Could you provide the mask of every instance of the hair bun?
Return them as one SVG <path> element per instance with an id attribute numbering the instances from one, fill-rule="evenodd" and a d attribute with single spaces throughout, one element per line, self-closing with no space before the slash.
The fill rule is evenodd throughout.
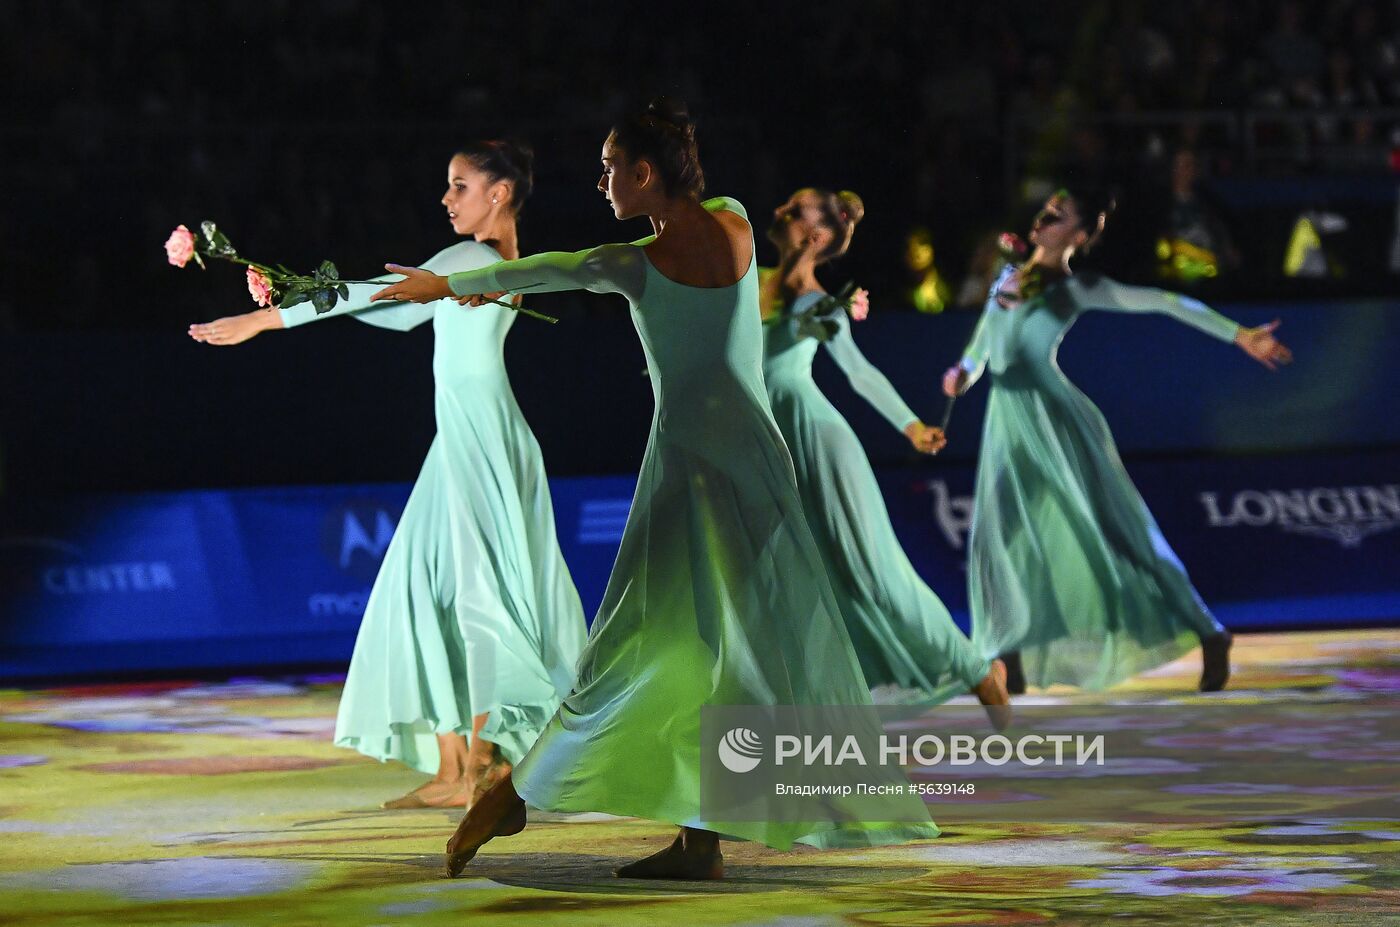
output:
<path id="1" fill-rule="evenodd" d="M 656 120 L 670 125 L 686 133 L 693 131 L 693 126 L 687 105 L 681 100 L 665 96 L 660 96 L 653 99 L 646 108 L 646 114 Z"/>
<path id="2" fill-rule="evenodd" d="M 532 146 L 524 140 L 516 137 L 508 137 L 490 142 L 502 159 L 513 169 L 512 173 L 525 176 L 533 175 L 534 159 L 534 152 Z"/>
<path id="3" fill-rule="evenodd" d="M 695 129 L 684 101 L 661 96 L 655 98 L 644 108 L 633 108 L 613 125 L 610 137 L 614 145 L 632 161 L 646 160 L 661 176 L 667 196 L 681 195 L 698 196 L 704 190 L 704 177 L 697 150 Z"/>
<path id="4" fill-rule="evenodd" d="M 843 190 L 838 193 L 837 197 L 840 203 L 843 217 L 852 228 L 864 218 L 865 208 L 862 198 L 851 190 Z"/>
<path id="5" fill-rule="evenodd" d="M 487 174 L 493 182 L 507 180 L 512 183 L 511 204 L 517 215 L 533 191 L 534 152 L 530 144 L 522 139 L 511 137 L 471 141 L 457 150 L 456 155 L 467 159 L 473 166 Z"/>

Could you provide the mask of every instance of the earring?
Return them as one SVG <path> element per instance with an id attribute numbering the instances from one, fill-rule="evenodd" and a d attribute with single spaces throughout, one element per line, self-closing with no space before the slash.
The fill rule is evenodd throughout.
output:
<path id="1" fill-rule="evenodd" d="M 491 201 L 493 205 L 498 203 L 498 199 L 497 197 L 493 197 Z"/>

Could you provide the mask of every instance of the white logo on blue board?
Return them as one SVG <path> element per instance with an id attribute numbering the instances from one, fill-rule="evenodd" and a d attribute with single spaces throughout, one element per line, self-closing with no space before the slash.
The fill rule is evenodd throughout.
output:
<path id="1" fill-rule="evenodd" d="M 1285 490 L 1244 490 L 1233 493 L 1223 504 L 1217 492 L 1201 492 L 1199 497 L 1207 516 L 1209 527 L 1216 528 L 1273 526 L 1288 532 L 1327 538 L 1335 541 L 1345 548 L 1358 548 L 1366 537 L 1400 527 L 1400 484 L 1377 486 L 1320 487 Z"/>
<path id="2" fill-rule="evenodd" d="M 392 538 L 395 526 L 394 522 L 386 511 L 381 509 L 376 511 L 373 536 L 372 537 L 355 513 L 349 510 L 345 511 L 340 551 L 339 562 L 342 569 L 348 568 L 353 554 L 358 550 L 366 552 L 376 560 L 382 556 Z"/>
<path id="3" fill-rule="evenodd" d="M 951 547 L 958 551 L 964 549 L 972 520 L 973 496 L 952 496 L 945 481 L 941 480 L 932 480 L 927 484 L 934 496 L 934 513 L 940 530 Z"/>

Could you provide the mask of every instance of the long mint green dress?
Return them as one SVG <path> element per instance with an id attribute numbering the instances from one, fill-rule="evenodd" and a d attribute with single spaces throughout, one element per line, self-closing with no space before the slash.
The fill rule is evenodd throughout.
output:
<path id="1" fill-rule="evenodd" d="M 993 297 L 1012 270 L 1008 267 L 996 282 L 961 364 L 974 382 L 985 367 L 991 373 L 991 386 L 977 472 L 968 562 L 969 593 L 974 642 L 985 656 L 1020 650 L 1027 684 L 1040 686 L 1061 683 L 1096 691 L 1175 659 L 1223 629 L 1202 602 L 1124 468 L 1104 418 L 1090 400 L 1070 383 L 1055 361 L 1059 342 L 1081 312 L 1092 309 L 1165 314 L 1226 342 L 1234 340 L 1239 326 L 1194 299 L 1157 289 L 1123 285 L 1100 276 L 1077 275 L 1047 288 L 1043 294 L 1004 310 Z"/>
<path id="2" fill-rule="evenodd" d="M 819 341 L 799 334 L 798 316 L 826 294 L 814 292 L 800 295 L 765 325 L 764 377 L 773 414 L 791 452 L 805 512 L 868 684 L 918 690 L 917 701 L 940 702 L 977 684 L 988 672 L 989 662 L 955 624 L 945 605 L 919 576 L 898 542 L 872 468 L 853 430 L 815 384 L 811 372 Z M 856 390 L 899 431 L 919 420 L 880 371 L 871 364 L 855 344 L 845 312 L 835 314 L 836 331 L 824 345 Z"/>
<path id="3" fill-rule="evenodd" d="M 514 771 L 514 786 L 529 804 L 550 811 L 603 812 L 707 829 L 785 849 L 798 840 L 819 845 L 866 845 L 932 837 L 938 833 L 917 797 L 896 817 L 927 823 L 865 825 L 842 798 L 832 798 L 829 819 L 804 822 L 713 822 L 701 818 L 700 749 L 701 709 L 707 705 L 870 705 L 867 687 L 802 512 L 789 455 L 769 410 L 762 377 L 763 348 L 755 264 L 731 287 L 699 288 L 677 284 L 655 270 L 640 243 L 607 245 L 575 253 L 540 254 L 449 278 L 454 294 L 579 290 L 626 295 L 646 357 L 656 402 L 651 432 L 615 565 L 581 660 L 576 684 L 534 747 Z M 746 214 L 733 199 L 707 200 L 706 208 Z"/>
<path id="4" fill-rule="evenodd" d="M 517 313 L 495 305 L 468 312 L 449 299 L 428 305 L 368 302 L 376 285 L 351 285 L 350 298 L 319 317 L 308 304 L 280 311 L 287 327 L 341 315 L 400 332 L 431 321 L 434 329 L 435 408 L 437 431 L 376 578 L 357 638 L 337 717 L 335 743 L 382 760 L 395 759 L 426 773 L 438 771 L 438 734 L 457 733 L 470 739 L 474 715 L 489 715 L 480 735 L 515 763 L 526 753 L 573 683 L 575 665 L 587 633 L 582 607 L 557 542 L 551 498 L 539 447 L 512 394 L 503 358 L 504 341 Z M 445 274 L 500 262 L 499 253 L 485 244 L 468 240 L 445 250 L 422 266 Z"/>

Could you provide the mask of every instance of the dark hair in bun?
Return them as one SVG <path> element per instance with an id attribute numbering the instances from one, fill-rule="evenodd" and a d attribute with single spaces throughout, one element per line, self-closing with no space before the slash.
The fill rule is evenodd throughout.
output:
<path id="1" fill-rule="evenodd" d="M 513 212 L 518 214 L 533 190 L 533 170 L 534 152 L 527 142 L 517 139 L 490 139 L 470 142 L 455 152 L 489 177 L 492 182 L 509 181 L 512 189 L 510 205 Z"/>
<path id="2" fill-rule="evenodd" d="M 1090 185 L 1077 184 L 1061 188 L 1058 193 L 1074 202 L 1079 218 L 1079 226 L 1088 234 L 1088 238 L 1079 250 L 1087 254 L 1101 237 L 1108 219 L 1116 208 L 1116 196 L 1109 190 Z"/>
<path id="3" fill-rule="evenodd" d="M 614 142 L 632 161 L 647 160 L 658 173 L 668 196 L 687 195 L 698 197 L 705 187 L 695 139 L 695 128 L 685 104 L 681 101 L 663 96 L 655 99 L 643 110 L 630 114 L 615 122 L 611 131 Z"/>
<path id="4" fill-rule="evenodd" d="M 822 201 L 823 224 L 834 232 L 832 243 L 818 256 L 818 263 L 823 263 L 844 255 L 848 249 L 852 239 L 855 227 L 864 218 L 865 210 L 862 198 L 850 190 L 835 192 L 815 187 L 814 191 Z"/>

